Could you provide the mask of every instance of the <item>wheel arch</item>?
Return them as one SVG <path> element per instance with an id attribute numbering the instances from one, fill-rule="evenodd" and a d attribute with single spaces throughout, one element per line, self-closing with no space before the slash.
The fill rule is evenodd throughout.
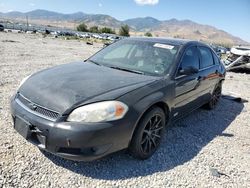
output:
<path id="1" fill-rule="evenodd" d="M 161 108 L 163 111 L 165 115 L 166 120 L 166 124 L 165 122 L 166 125 L 170 118 L 170 110 L 169 106 L 166 102 L 160 101 L 156 101 L 158 102 L 155 102 L 149 105 L 148 106 L 141 114 L 136 122 L 133 130 L 131 135 L 129 144 L 130 146 L 130 143 L 133 137 L 138 126 L 138 125 L 144 116 L 151 110 L 155 107 Z"/>

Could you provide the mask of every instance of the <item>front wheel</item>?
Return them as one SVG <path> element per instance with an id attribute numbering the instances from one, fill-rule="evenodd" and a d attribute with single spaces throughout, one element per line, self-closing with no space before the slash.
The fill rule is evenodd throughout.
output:
<path id="1" fill-rule="evenodd" d="M 148 158 L 152 156 L 159 146 L 162 139 L 163 134 L 165 127 L 165 115 L 164 111 L 160 108 L 159 107 L 155 107 L 145 114 L 143 117 L 140 121 L 136 129 L 129 147 L 130 154 L 136 158 L 143 160 Z"/>

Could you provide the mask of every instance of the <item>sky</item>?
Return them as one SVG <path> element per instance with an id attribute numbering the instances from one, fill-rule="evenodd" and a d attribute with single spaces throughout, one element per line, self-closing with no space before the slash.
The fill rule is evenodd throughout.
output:
<path id="1" fill-rule="evenodd" d="M 25 12 L 37 9 L 44 9 L 64 13 L 72 13 L 82 11 L 80 12 L 95 14 L 107 14 L 114 17 L 119 20 L 123 20 L 131 18 L 148 16 L 156 18 L 160 20 L 166 20 L 174 18 L 181 20 L 188 19 L 201 24 L 210 25 L 223 30 L 250 42 L 250 0 L 0 0 L 0 12 L 18 11 Z"/>

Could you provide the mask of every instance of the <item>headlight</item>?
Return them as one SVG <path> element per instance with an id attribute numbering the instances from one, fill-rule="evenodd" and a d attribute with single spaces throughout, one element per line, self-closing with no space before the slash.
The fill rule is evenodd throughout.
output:
<path id="1" fill-rule="evenodd" d="M 99 122 L 117 120 L 123 118 L 127 111 L 128 111 L 128 107 L 124 103 L 117 101 L 103 101 L 105 102 L 100 102 L 87 105 L 78 108 L 72 111 L 67 120 L 67 121 L 80 122 Z"/>
<path id="2" fill-rule="evenodd" d="M 18 87 L 19 89 L 22 85 L 31 75 L 30 75 L 26 77 L 20 82 L 20 83 Z"/>

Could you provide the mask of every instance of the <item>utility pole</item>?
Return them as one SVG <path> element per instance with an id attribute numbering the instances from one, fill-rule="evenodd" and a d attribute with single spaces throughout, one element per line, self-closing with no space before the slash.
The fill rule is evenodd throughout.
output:
<path id="1" fill-rule="evenodd" d="M 28 15 L 26 15 L 26 20 L 27 26 L 26 31 L 28 31 L 29 24 L 28 21 Z"/>

